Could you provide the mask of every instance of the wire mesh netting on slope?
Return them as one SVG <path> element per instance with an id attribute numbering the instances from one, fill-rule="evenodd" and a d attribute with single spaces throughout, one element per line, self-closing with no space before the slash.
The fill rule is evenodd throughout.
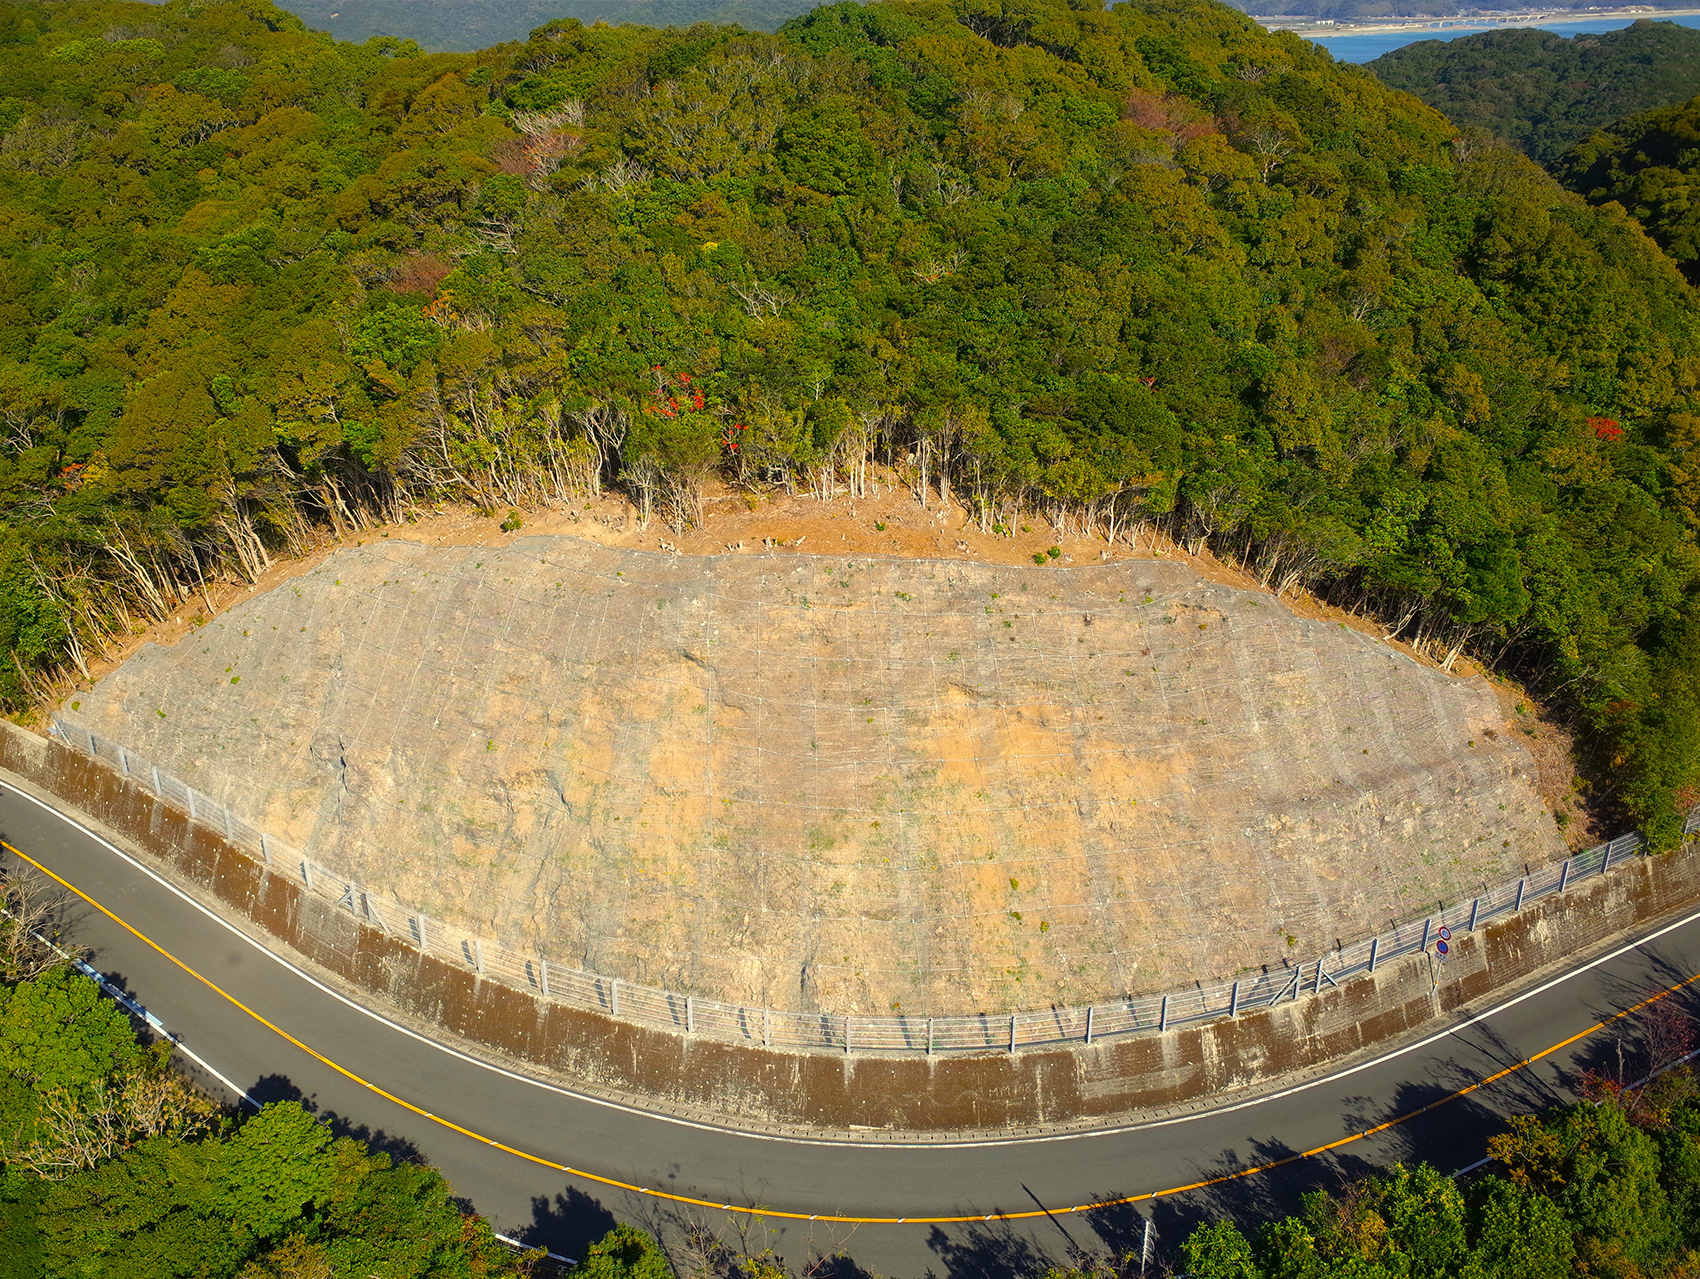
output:
<path id="1" fill-rule="evenodd" d="M 1357 633 L 1299 617 L 1266 595 L 1210 583 L 1183 565 L 1148 560 L 1072 569 L 793 556 L 673 557 L 543 536 L 493 548 L 430 548 L 394 540 L 339 552 L 310 572 L 238 607 L 168 649 L 148 646 L 80 701 L 74 717 L 356 884 L 512 953 L 732 1005 L 800 1009 L 806 1017 L 1007 1011 L 1206 983 L 1282 954 L 1309 955 L 1563 853 L 1484 681 L 1451 679 Z"/>
<path id="2" fill-rule="evenodd" d="M 672 1031 L 779 1049 L 852 1053 L 1004 1051 L 1075 1040 L 1081 1043 L 1245 1014 L 1341 985 L 1401 956 L 1427 950 L 1432 942 L 1468 933 L 1619 866 L 1640 853 L 1644 843 L 1632 833 L 1388 930 L 1310 961 L 1174 992 L 1084 1005 L 971 1016 L 839 1015 L 737 1005 L 569 968 L 439 923 L 341 877 L 243 821 L 231 811 L 125 749 L 55 715 L 53 735 L 126 776 L 257 858 L 270 871 L 297 878 L 307 891 L 415 948 L 540 998 Z M 1699 804 L 1686 815 L 1684 834 L 1700 831 Z"/>

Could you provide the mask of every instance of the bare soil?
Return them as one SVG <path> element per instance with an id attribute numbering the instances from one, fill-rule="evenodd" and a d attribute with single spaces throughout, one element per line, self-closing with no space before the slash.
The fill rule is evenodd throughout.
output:
<path id="1" fill-rule="evenodd" d="M 344 538 L 327 537 L 309 555 L 279 560 L 253 584 L 235 580 L 209 581 L 206 592 L 164 621 L 138 626 L 132 634 L 88 662 L 95 682 L 111 672 L 146 642 L 170 647 L 219 614 L 312 569 L 337 550 L 391 537 L 436 546 L 506 547 L 519 537 L 549 534 L 582 538 L 600 545 L 695 555 L 742 553 L 886 555 L 1026 566 L 1055 546 L 1058 567 L 1142 557 L 1184 563 L 1211 581 L 1250 590 L 1268 591 L 1257 575 L 1206 550 L 1197 555 L 1151 527 L 1137 534 L 1137 547 L 1058 531 L 1036 513 L 1018 522 L 1007 535 L 983 533 L 968 511 L 931 493 L 927 507 L 889 470 L 876 470 L 872 497 L 820 499 L 808 493 L 754 493 L 718 484 L 710 488 L 705 527 L 673 533 L 659 518 L 644 526 L 633 503 L 615 491 L 573 506 L 531 508 L 517 514 L 520 528 L 504 529 L 509 512 L 481 513 L 464 504 L 442 504 L 397 523 L 376 525 Z M 1445 673 L 1460 680 L 1483 674 L 1495 685 L 1506 722 L 1502 732 L 1514 734 L 1535 761 L 1535 789 L 1554 816 L 1563 842 L 1573 850 L 1591 847 L 1617 834 L 1621 816 L 1600 789 L 1586 784 L 1575 732 L 1555 710 L 1523 687 L 1461 655 Z M 1391 639 L 1380 619 L 1346 610 L 1299 589 L 1286 591 L 1281 602 L 1299 616 L 1330 622 L 1376 638 L 1433 670 L 1443 669 L 1430 653 L 1400 638 Z M 49 708 L 44 707 L 24 720 L 39 723 Z M 1700 802 L 1700 788 L 1683 802 Z"/>
<path id="2" fill-rule="evenodd" d="M 705 527 L 673 533 L 659 518 L 642 525 L 635 505 L 616 492 L 570 507 L 542 507 L 519 512 L 520 528 L 503 529 L 508 511 L 483 514 L 463 504 L 442 504 L 397 523 L 374 525 L 345 538 L 327 538 L 308 555 L 279 560 L 253 584 L 229 579 L 209 582 L 207 592 L 186 603 L 167 620 L 138 627 L 131 636 L 88 664 L 97 682 L 146 642 L 169 646 L 219 614 L 314 568 L 336 550 L 392 537 L 433 546 L 507 547 L 517 538 L 543 534 L 579 537 L 603 546 L 655 550 L 688 555 L 742 553 L 883 555 L 1026 566 L 1039 554 L 1056 567 L 1148 557 L 1186 564 L 1208 580 L 1249 590 L 1267 590 L 1257 575 L 1208 551 L 1195 554 L 1151 527 L 1139 532 L 1137 547 L 1059 531 L 1037 514 L 1024 518 L 1006 535 L 983 533 L 968 511 L 953 503 L 920 505 L 911 489 L 888 474 L 876 478 L 877 495 L 862 499 L 839 496 L 822 500 L 806 493 L 754 494 L 719 484 L 710 489 Z M 1301 590 L 1288 590 L 1281 601 L 1299 616 L 1335 623 L 1378 639 L 1434 670 L 1441 664 L 1403 639 L 1392 639 L 1377 619 L 1337 607 Z M 1447 673 L 1461 679 L 1483 673 L 1468 657 L 1460 657 Z M 1061 552 L 1053 561 L 1047 554 L 1053 546 Z"/>
<path id="3" fill-rule="evenodd" d="M 1493 690 L 1466 669 L 1443 673 L 1363 619 L 1303 597 L 1273 603 L 1249 573 L 1144 537 L 1135 552 L 1028 520 L 1007 537 L 982 534 L 957 506 L 930 511 L 895 484 L 864 501 L 715 492 L 704 529 L 678 536 L 612 497 L 571 510 L 525 512 L 518 530 L 466 509 L 445 509 L 348 538 L 134 637 L 125 666 L 65 709 L 354 880 L 460 927 L 600 972 L 744 1002 L 845 1011 L 1000 1009 L 1217 979 L 1288 948 L 1307 956 L 1560 849 L 1531 754 Z"/>

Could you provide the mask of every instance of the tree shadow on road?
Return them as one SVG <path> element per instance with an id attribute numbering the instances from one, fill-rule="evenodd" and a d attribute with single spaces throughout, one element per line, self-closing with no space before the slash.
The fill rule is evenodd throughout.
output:
<path id="1" fill-rule="evenodd" d="M 955 1227 L 952 1234 L 936 1226 L 929 1231 L 927 1246 L 938 1258 L 948 1279 L 1028 1279 L 1059 1263 L 1009 1221 L 992 1221 Z"/>
<path id="2" fill-rule="evenodd" d="M 877 1279 L 873 1273 L 865 1269 L 846 1254 L 839 1253 L 819 1259 L 809 1271 L 809 1279 Z"/>
<path id="3" fill-rule="evenodd" d="M 1139 1204 L 1119 1203 L 1114 1201 L 1126 1198 L 1125 1194 L 1103 1193 L 1093 1195 L 1094 1200 L 1105 1205 L 1080 1214 L 1112 1255 L 1121 1256 L 1140 1253 L 1145 1243 L 1147 1221 L 1152 1219 L 1152 1204 L 1149 1200 Z M 1155 1240 L 1155 1225 L 1153 1221 L 1153 1236 Z"/>
<path id="4" fill-rule="evenodd" d="M 1163 1264 L 1175 1265 L 1180 1244 L 1199 1225 L 1225 1219 L 1237 1220 L 1248 1231 L 1263 1221 L 1298 1211 L 1302 1194 L 1315 1189 L 1333 1190 L 1376 1171 L 1382 1164 L 1347 1150 L 1326 1152 L 1301 1159 L 1299 1150 L 1274 1138 L 1248 1137 L 1244 1146 L 1229 1146 L 1196 1163 L 1184 1177 L 1189 1182 L 1216 1182 L 1199 1188 L 1130 1203 L 1116 1203 L 1126 1195 L 1107 1191 L 1094 1196 L 1104 1206 L 1081 1213 L 1113 1258 L 1142 1256 L 1148 1217 L 1152 1227 L 1151 1273 L 1160 1273 Z"/>
<path id="5" fill-rule="evenodd" d="M 1458 1028 L 1450 1034 L 1456 1050 L 1386 1095 L 1340 1098 L 1341 1136 L 1401 1122 L 1361 1141 L 1265 1172 L 1159 1200 L 1149 1206 L 1105 1208 L 1090 1214 L 1095 1231 L 1116 1249 L 1137 1247 L 1143 1212 L 1150 1211 L 1167 1258 L 1197 1224 L 1229 1217 L 1247 1227 L 1298 1210 L 1303 1192 L 1315 1189 L 1333 1191 L 1395 1163 L 1427 1162 L 1447 1174 L 1469 1166 L 1486 1155 L 1486 1138 L 1505 1129 L 1508 1116 L 1543 1111 L 1576 1098 L 1575 1084 L 1587 1069 L 1629 1083 L 1693 1047 L 1676 1043 L 1668 1023 L 1674 1018 L 1687 1026 L 1700 1021 L 1700 982 L 1659 1001 L 1669 1009 L 1662 1027 L 1648 1013 L 1622 1018 L 1540 1062 L 1523 1066 L 1523 1053 L 1486 1021 Z M 1587 1004 L 1593 1020 L 1604 1022 L 1615 1013 L 1693 975 L 1652 947 L 1643 952 L 1649 971 L 1607 974 Z M 1244 1151 L 1228 1148 L 1198 1166 L 1198 1181 L 1295 1154 L 1280 1142 L 1253 1140 Z M 1462 1096 L 1454 1095 L 1501 1071 L 1507 1074 Z"/>
<path id="6" fill-rule="evenodd" d="M 1623 1082 L 1630 1082 L 1671 1064 L 1695 1048 L 1696 1028 L 1700 1023 L 1700 982 L 1684 985 L 1695 975 L 1656 943 L 1639 949 L 1647 968 L 1646 973 L 1634 974 L 1612 971 L 1601 975 L 1600 996 L 1590 1010 L 1596 1020 L 1608 1023 L 1591 1038 L 1599 1042 L 1593 1053 L 1592 1068 L 1623 1075 Z M 1678 986 L 1637 1012 L 1620 1018 L 1613 1015 Z"/>
<path id="7" fill-rule="evenodd" d="M 285 1075 L 274 1074 L 261 1077 L 248 1091 L 248 1096 L 262 1106 L 277 1102 L 292 1101 L 317 1118 L 337 1137 L 352 1137 L 364 1142 L 371 1150 L 388 1154 L 394 1162 L 421 1164 L 428 1162 L 413 1140 L 361 1123 L 355 1123 L 333 1110 L 323 1109 L 312 1095 L 304 1093 Z"/>
<path id="8" fill-rule="evenodd" d="M 1604 974 L 1600 990 L 1587 1004 L 1588 1013 L 1602 1028 L 1541 1060 L 1524 1065 L 1522 1054 L 1486 1022 L 1460 1028 L 1451 1035 L 1459 1052 L 1431 1066 L 1424 1080 L 1407 1082 L 1378 1102 L 1362 1097 L 1342 1115 L 1347 1130 L 1359 1130 L 1411 1116 L 1377 1137 L 1384 1162 L 1428 1162 L 1446 1173 L 1470 1165 L 1485 1155 L 1487 1138 L 1505 1129 L 1509 1116 L 1538 1113 L 1577 1099 L 1581 1079 L 1590 1072 L 1627 1084 L 1685 1054 L 1691 1047 L 1700 991 L 1690 987 L 1665 997 L 1638 1014 L 1614 1019 L 1615 1014 L 1690 976 L 1654 950 L 1645 952 L 1651 974 Z M 1489 1083 L 1482 1082 L 1500 1071 L 1509 1072 Z M 1462 1097 L 1453 1094 L 1480 1084 Z"/>
<path id="9" fill-rule="evenodd" d="M 27 863 L 0 850 L 0 951 L 9 979 L 28 979 L 62 962 L 64 958 L 87 959 L 92 951 L 72 940 L 97 913 L 86 900 L 75 895 Z M 8 836 L 0 831 L 0 841 L 8 841 Z"/>
<path id="10" fill-rule="evenodd" d="M 570 1185 L 551 1199 L 548 1195 L 532 1197 L 532 1223 L 514 1232 L 519 1241 L 578 1261 L 584 1258 L 590 1245 L 601 1239 L 617 1224 L 617 1218 L 598 1199 Z"/>
<path id="11" fill-rule="evenodd" d="M 753 1261 L 784 1265 L 784 1273 L 803 1279 L 875 1279 L 850 1255 L 849 1244 L 857 1228 L 841 1223 L 788 1221 L 749 1212 L 717 1212 L 628 1192 L 620 1209 L 621 1218 L 638 1226 L 659 1241 L 677 1273 L 733 1279 L 751 1272 Z M 742 1202 L 753 1203 L 758 1199 L 745 1195 Z"/>
<path id="12" fill-rule="evenodd" d="M 1367 1133 L 1363 1146 L 1373 1165 L 1427 1161 L 1447 1173 L 1482 1158 L 1486 1136 L 1503 1129 L 1508 1115 L 1539 1111 L 1566 1099 L 1566 1088 L 1549 1066 L 1519 1067 L 1521 1056 L 1495 1029 L 1483 1023 L 1456 1030 L 1452 1037 L 1456 1053 L 1428 1065 L 1421 1077 L 1404 1081 L 1388 1095 L 1342 1098 L 1341 1135 Z M 1502 1071 L 1509 1071 L 1489 1084 L 1483 1081 Z"/>

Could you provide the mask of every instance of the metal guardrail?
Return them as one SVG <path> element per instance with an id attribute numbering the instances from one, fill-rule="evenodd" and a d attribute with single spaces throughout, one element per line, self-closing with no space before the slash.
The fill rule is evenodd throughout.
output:
<path id="1" fill-rule="evenodd" d="M 223 805 L 117 744 L 55 714 L 49 731 L 60 741 L 103 763 L 257 859 L 268 872 L 289 875 L 308 891 L 420 951 L 539 998 L 674 1032 L 785 1050 L 869 1054 L 988 1052 L 1167 1031 L 1176 1027 L 1261 1010 L 1372 973 L 1385 962 L 1430 948 L 1443 926 L 1455 934 L 1470 932 L 1627 861 L 1644 847 L 1640 835 L 1628 834 L 1428 915 L 1312 960 L 1213 985 L 1078 1006 L 972 1016 L 858 1015 L 797 1012 L 739 1005 L 673 992 L 550 962 L 453 927 L 352 882 L 243 820 Z M 1685 819 L 1684 834 L 1700 831 L 1700 804 Z"/>

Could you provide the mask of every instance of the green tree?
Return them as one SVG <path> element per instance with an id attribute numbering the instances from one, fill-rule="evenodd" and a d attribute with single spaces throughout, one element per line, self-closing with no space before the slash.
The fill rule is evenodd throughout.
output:
<path id="1" fill-rule="evenodd" d="M 1188 1273 L 1198 1279 L 1262 1279 L 1262 1273 L 1255 1260 L 1252 1246 L 1234 1223 L 1224 1221 L 1197 1228 L 1182 1244 L 1181 1255 Z"/>
<path id="2" fill-rule="evenodd" d="M 575 1279 L 671 1279 L 674 1273 L 664 1254 L 649 1236 L 629 1225 L 618 1225 L 600 1240 L 590 1246 L 573 1271 Z"/>
<path id="3" fill-rule="evenodd" d="M 1542 164 L 1549 165 L 1600 127 L 1635 112 L 1687 99 L 1700 91 L 1700 31 L 1669 22 L 1643 18 L 1614 31 L 1579 34 L 1570 38 L 1530 28 L 1484 32 L 1449 41 L 1418 41 L 1387 53 L 1367 64 L 1370 71 L 1391 86 L 1410 92 L 1444 113 L 1461 128 L 1484 129 L 1513 142 Z"/>

